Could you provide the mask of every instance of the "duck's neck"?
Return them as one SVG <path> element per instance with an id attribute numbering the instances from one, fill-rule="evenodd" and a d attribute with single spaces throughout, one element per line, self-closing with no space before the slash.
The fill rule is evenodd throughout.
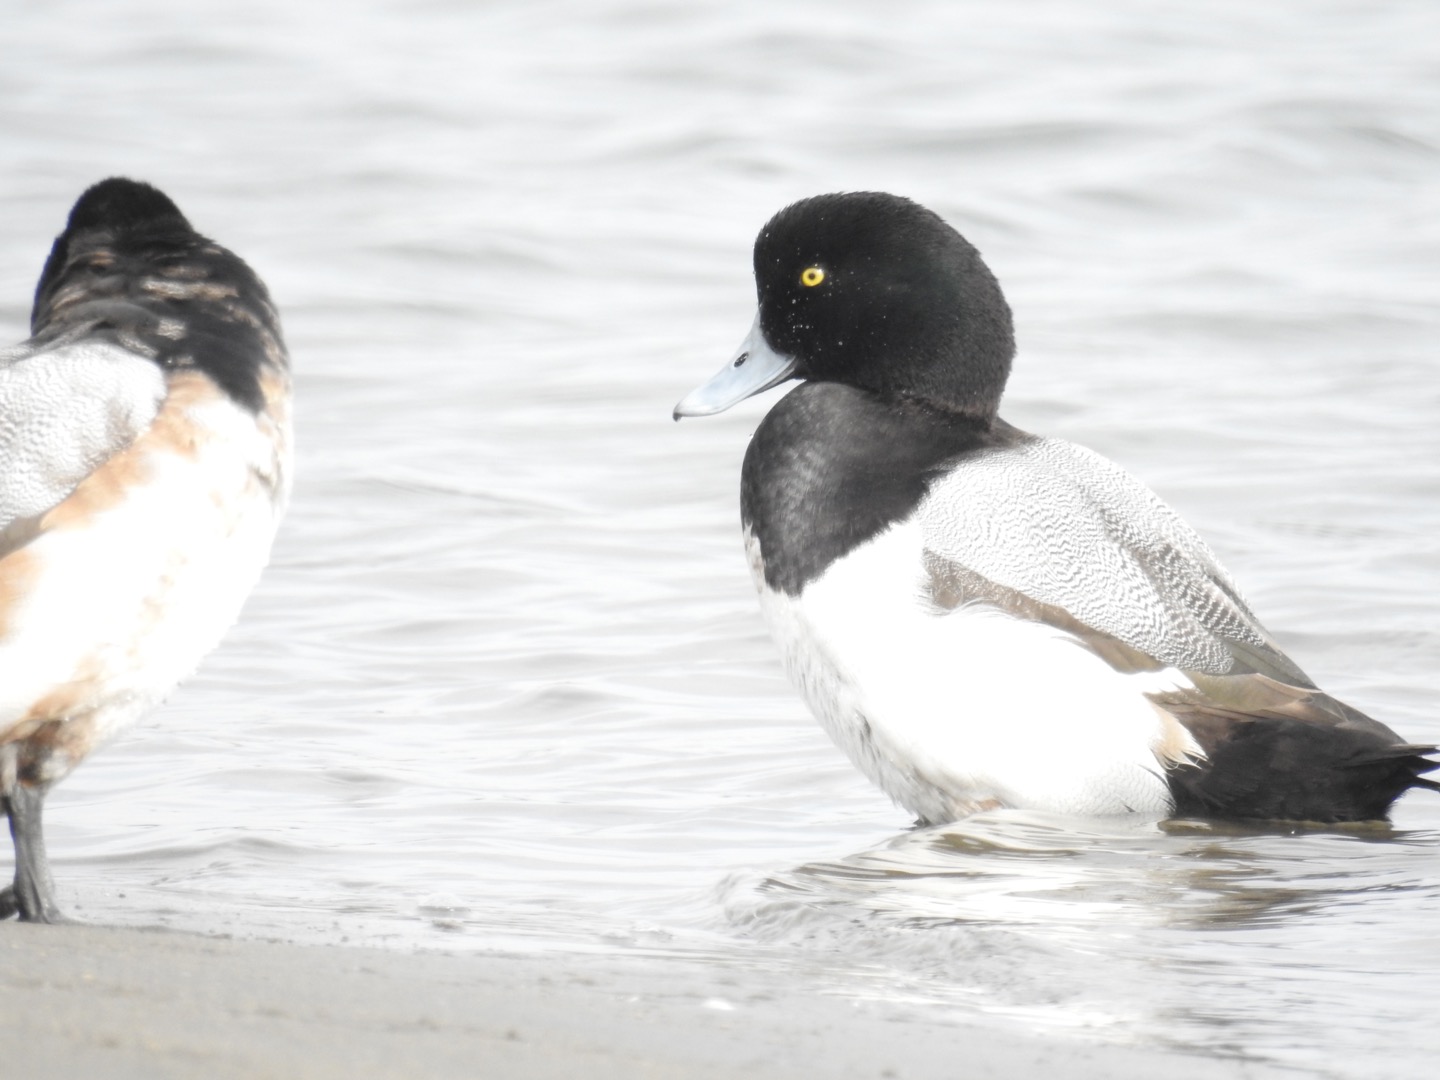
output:
<path id="1" fill-rule="evenodd" d="M 920 402 L 889 400 L 840 384 L 807 382 L 800 385 L 771 410 L 750 442 L 742 473 L 742 521 L 759 546 L 767 586 L 797 596 L 835 561 L 913 513 L 943 470 L 968 454 L 1013 441 L 1024 435 L 994 415 L 980 417 L 940 410 Z"/>

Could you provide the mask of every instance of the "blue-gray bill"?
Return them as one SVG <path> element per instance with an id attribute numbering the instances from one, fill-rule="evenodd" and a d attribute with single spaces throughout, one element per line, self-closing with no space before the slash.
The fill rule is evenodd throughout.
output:
<path id="1" fill-rule="evenodd" d="M 760 393 L 794 377 L 797 362 L 795 358 L 776 352 L 764 338 L 758 312 L 755 321 L 735 357 L 714 376 L 682 399 L 673 410 L 675 421 L 687 416 L 703 416 L 717 414 L 750 397 Z"/>

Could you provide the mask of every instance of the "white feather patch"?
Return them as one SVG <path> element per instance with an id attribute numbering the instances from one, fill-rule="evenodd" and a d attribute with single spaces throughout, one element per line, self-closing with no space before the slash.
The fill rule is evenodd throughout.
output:
<path id="1" fill-rule="evenodd" d="M 780 646 L 787 671 L 828 733 L 866 774 L 903 807 L 929 821 L 951 820 L 996 804 L 1070 814 L 1167 813 L 1173 805 L 1155 751 L 1167 736 L 1160 717 L 1143 693 L 1191 685 L 1177 669 L 1122 675 L 1064 631 L 975 604 L 942 613 L 929 601 L 922 558 L 926 540 L 917 521 L 899 523 L 839 560 L 795 599 L 767 588 L 759 574 L 763 554 L 752 536 L 746 537 L 767 623 Z"/>

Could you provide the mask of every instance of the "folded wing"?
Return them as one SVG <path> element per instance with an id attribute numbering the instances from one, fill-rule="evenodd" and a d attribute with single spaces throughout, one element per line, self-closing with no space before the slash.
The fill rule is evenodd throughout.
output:
<path id="1" fill-rule="evenodd" d="M 163 373 L 154 362 L 109 343 L 91 340 L 38 348 L 28 344 L 0 351 L 0 492 L 0 555 L 26 543 L 38 518 L 65 499 L 87 475 L 119 451 L 130 445 L 154 420 L 166 391 Z"/>
<path id="2" fill-rule="evenodd" d="M 1059 440 L 1024 437 L 979 455 L 937 482 L 919 511 L 926 542 L 926 569 L 932 600 L 941 610 L 972 603 L 995 605 L 1015 617 L 1052 624 L 1122 673 L 1173 669 L 1182 677 L 1176 689 L 1147 693 L 1163 720 L 1154 748 L 1180 814 L 1327 820 L 1379 819 L 1409 786 L 1436 786 L 1419 776 L 1436 765 L 1423 756 L 1433 748 L 1405 744 L 1389 728 L 1323 693 L 1275 644 L 1203 541 L 1161 500 L 1118 466 L 1083 448 Z M 1162 734 L 1176 722 L 1189 736 L 1180 743 Z"/>

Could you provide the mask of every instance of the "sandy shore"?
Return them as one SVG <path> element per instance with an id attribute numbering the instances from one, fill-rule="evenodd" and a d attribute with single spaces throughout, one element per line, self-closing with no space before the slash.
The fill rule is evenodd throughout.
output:
<path id="1" fill-rule="evenodd" d="M 0 925 L 0 1057 L 4 1077 L 44 1078 L 373 1078 L 688 1078 L 982 1078 L 1257 1078 L 1296 1074 L 1239 1062 L 1049 1038 L 950 1023 L 944 1015 L 918 1020 L 916 1010 L 812 996 L 776 977 L 711 965 L 646 957 L 411 955 L 366 949 L 243 942 L 166 932 L 73 926 L 39 927 L 9 923 Z"/>

